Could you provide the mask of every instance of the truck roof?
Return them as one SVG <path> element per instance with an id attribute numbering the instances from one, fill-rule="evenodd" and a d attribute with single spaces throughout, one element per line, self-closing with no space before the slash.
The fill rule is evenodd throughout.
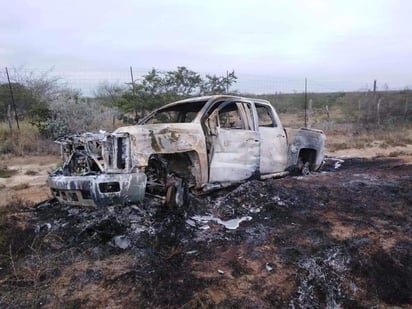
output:
<path id="1" fill-rule="evenodd" d="M 206 109 L 212 104 L 217 101 L 236 100 L 247 100 L 257 102 L 263 104 L 270 104 L 268 101 L 259 99 L 230 95 L 212 95 L 208 96 L 193 97 L 169 103 L 154 110 L 142 119 L 138 124 L 142 124 L 143 123 L 154 114 L 160 111 L 165 111 L 169 109 L 172 110 L 176 108 L 177 106 L 182 105 L 182 110 L 189 111 L 199 111 L 204 108 Z"/>

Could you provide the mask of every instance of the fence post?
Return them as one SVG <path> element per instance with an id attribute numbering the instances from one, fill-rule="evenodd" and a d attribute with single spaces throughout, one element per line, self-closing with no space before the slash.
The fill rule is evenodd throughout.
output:
<path id="1" fill-rule="evenodd" d="M 309 99 L 308 106 L 308 110 L 307 117 L 308 115 L 307 126 L 309 128 L 311 128 L 312 120 L 312 116 L 313 112 L 312 107 L 313 100 L 311 99 Z"/>
<path id="2" fill-rule="evenodd" d="M 305 94 L 304 92 L 305 113 L 304 118 L 305 116 L 304 123 L 305 128 L 307 128 L 308 117 L 307 112 L 308 105 L 307 98 L 307 78 L 305 78 Z"/>
<path id="3" fill-rule="evenodd" d="M 8 69 L 7 67 L 5 68 L 8 81 L 8 82 L 10 93 L 12 103 L 15 116 L 16 124 L 17 124 L 17 128 L 19 129 L 19 125 L 18 116 L 17 114 L 15 102 L 12 88 L 9 76 Z"/>
<path id="4" fill-rule="evenodd" d="M 381 103 L 383 100 L 383 98 L 379 97 L 377 101 L 377 123 L 379 127 L 381 123 L 380 114 L 380 107 Z"/>
<path id="5" fill-rule="evenodd" d="M 8 103 L 7 116 L 8 123 L 10 134 L 13 134 L 12 121 L 11 109 L 11 105 L 9 104 Z"/>

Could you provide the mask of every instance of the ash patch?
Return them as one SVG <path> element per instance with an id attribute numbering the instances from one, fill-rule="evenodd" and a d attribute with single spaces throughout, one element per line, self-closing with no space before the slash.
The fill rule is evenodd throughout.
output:
<path id="1" fill-rule="evenodd" d="M 297 263 L 298 268 L 296 276 L 297 285 L 298 285 L 296 296 L 291 300 L 290 305 L 293 308 L 313 308 L 325 306 L 327 308 L 337 308 L 342 306 L 353 294 L 356 287 L 353 283 L 348 287 L 352 288 L 348 291 L 343 287 L 348 280 L 350 257 L 341 247 L 334 247 L 323 251 L 316 255 L 302 258 Z"/>
<path id="2" fill-rule="evenodd" d="M 65 207 L 54 201 L 43 202 L 31 212 L 27 231 L 31 231 L 30 245 L 19 258 L 14 260 L 15 273 L 11 265 L 1 274 L 0 305 L 6 307 L 76 306 L 95 307 L 147 307 L 152 308 L 257 306 L 262 308 L 283 307 L 376 307 L 380 305 L 407 306 L 411 304 L 412 210 L 412 166 L 396 160 L 379 159 L 367 160 L 357 158 L 326 162 L 326 173 L 314 173 L 306 177 L 288 177 L 274 180 L 252 181 L 205 196 L 190 196 L 187 206 L 178 210 L 165 209 L 158 200 L 148 198 L 138 204 L 95 209 Z M 336 169 L 336 162 L 342 165 Z"/>

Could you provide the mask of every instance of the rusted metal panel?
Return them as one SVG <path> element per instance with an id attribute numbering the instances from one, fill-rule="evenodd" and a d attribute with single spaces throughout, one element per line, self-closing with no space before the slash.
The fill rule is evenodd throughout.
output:
<path id="1" fill-rule="evenodd" d="M 200 123 L 181 123 L 177 124 L 171 123 L 169 124 L 157 124 L 122 127 L 116 130 L 115 133 L 127 132 L 130 136 L 131 144 L 131 155 L 132 165 L 139 168 L 148 166 L 148 162 L 151 155 L 156 154 L 168 154 L 190 152 L 195 152 L 197 156 L 199 168 L 193 171 L 196 181 L 197 186 L 206 183 L 208 178 L 207 167 L 208 163 L 207 158 L 205 140 L 204 134 Z"/>

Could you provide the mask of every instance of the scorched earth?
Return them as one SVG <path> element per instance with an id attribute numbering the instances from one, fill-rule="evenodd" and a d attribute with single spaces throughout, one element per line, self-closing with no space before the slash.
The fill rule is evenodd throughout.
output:
<path id="1" fill-rule="evenodd" d="M 0 307 L 98 307 L 237 308 L 300 308 L 409 307 L 412 302 L 412 165 L 399 159 L 387 158 L 363 159 L 358 158 L 344 159 L 328 158 L 322 172 L 303 177 L 288 177 L 274 180 L 252 181 L 205 196 L 190 196 L 188 204 L 183 209 L 173 210 L 164 208 L 160 201 L 148 198 L 136 205 L 91 209 L 62 206 L 52 199 L 34 206 L 16 205 L 1 225 L 2 231 L 0 277 Z"/>

